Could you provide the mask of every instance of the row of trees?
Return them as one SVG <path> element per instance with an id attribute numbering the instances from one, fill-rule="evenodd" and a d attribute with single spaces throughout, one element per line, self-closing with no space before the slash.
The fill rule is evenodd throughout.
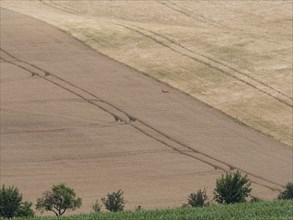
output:
<path id="1" fill-rule="evenodd" d="M 220 204 L 230 204 L 244 202 L 250 197 L 252 201 L 258 201 L 258 199 L 251 197 L 251 182 L 247 177 L 247 175 L 243 176 L 238 170 L 236 173 L 228 173 L 224 175 L 216 181 L 216 186 L 214 190 L 214 196 L 213 200 Z M 76 196 L 74 190 L 61 183 L 60 185 L 54 185 L 51 190 L 44 192 L 42 197 L 36 200 L 36 209 L 42 212 L 47 211 L 53 212 L 57 216 L 61 216 L 68 210 L 74 210 L 81 207 L 82 203 L 81 198 Z M 8 218 L 17 217 L 23 217 L 34 216 L 31 202 L 22 201 L 22 196 L 16 187 L 5 187 L 4 184 L 0 190 L 0 217 Z M 101 204 L 98 199 L 93 205 L 92 208 L 94 212 L 100 212 L 103 204 L 107 210 L 114 212 L 123 211 L 125 206 L 126 202 L 123 196 L 123 191 L 119 190 L 116 192 L 108 193 L 107 196 L 101 199 Z M 187 199 L 187 204 L 183 204 L 183 207 L 201 207 L 211 204 L 206 193 L 206 189 L 200 190 L 195 193 L 190 194 Z M 278 199 L 293 199 L 293 183 L 287 183 L 285 190 L 278 195 Z M 138 206 L 135 210 L 140 210 L 142 206 Z"/>
<path id="2" fill-rule="evenodd" d="M 213 200 L 220 204 L 230 204 L 235 203 L 246 202 L 247 197 L 249 197 L 252 190 L 250 181 L 247 177 L 247 175 L 243 176 L 241 174 L 238 170 L 236 173 L 227 173 L 224 177 L 224 175 L 216 181 L 216 187 L 213 192 L 214 196 Z M 202 207 L 210 204 L 208 197 L 206 194 L 206 189 L 200 190 L 195 193 L 191 193 L 188 197 L 188 203 L 182 205 L 185 207 Z"/>
<path id="3" fill-rule="evenodd" d="M 42 213 L 45 211 L 49 211 L 54 213 L 58 217 L 63 215 L 67 210 L 75 210 L 81 207 L 82 203 L 82 199 L 76 196 L 75 190 L 63 184 L 55 185 L 49 190 L 44 192 L 42 197 L 37 199 L 36 206 L 36 210 L 38 210 Z M 0 217 L 8 218 L 19 217 L 33 217 L 35 214 L 32 208 L 32 202 L 23 201 L 22 194 L 20 194 L 18 189 L 13 186 L 7 187 L 6 188 L 4 184 L 0 190 Z M 123 191 L 119 190 L 116 192 L 108 193 L 106 197 L 102 198 L 101 200 L 107 210 L 114 212 L 123 211 L 126 203 L 123 196 Z M 102 207 L 102 206 L 97 199 L 96 201 L 92 206 L 93 212 L 100 212 Z"/>

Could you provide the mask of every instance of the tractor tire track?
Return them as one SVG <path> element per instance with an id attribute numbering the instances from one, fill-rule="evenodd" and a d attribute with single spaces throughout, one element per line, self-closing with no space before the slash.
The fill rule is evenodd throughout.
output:
<path id="1" fill-rule="evenodd" d="M 63 89 L 74 95 L 78 96 L 78 97 L 87 102 L 98 107 L 104 111 L 112 115 L 116 122 L 117 121 L 123 121 L 123 119 L 117 113 L 117 115 L 114 113 L 105 108 L 105 107 L 97 105 L 95 101 L 92 101 L 96 99 L 89 99 L 77 92 L 72 89 L 70 89 L 52 80 L 45 76 L 49 76 L 47 75 L 42 75 L 36 71 L 30 69 L 20 64 L 9 60 L 4 58 L 1 55 L 1 59 L 6 62 L 10 64 L 14 65 L 32 74 L 32 76 L 37 76 Z M 28 63 L 20 61 L 21 60 L 17 59 L 18 62 L 28 64 Z M 4 50 L 2 49 L 0 50 L 4 52 Z"/>
<path id="2" fill-rule="evenodd" d="M 210 61 L 223 66 L 224 67 L 243 75 L 250 79 L 255 81 L 263 86 L 268 88 L 291 100 L 292 102 L 293 98 L 282 92 L 274 88 L 269 85 L 264 83 L 256 78 L 252 77 L 248 74 L 234 68 L 227 64 L 203 54 L 199 53 L 184 46 L 172 39 L 156 32 L 137 26 L 130 24 L 124 24 L 115 22 L 105 21 L 103 22 L 107 22 L 118 25 L 123 27 L 136 32 L 144 36 L 153 40 L 152 36 L 149 36 L 136 30 L 131 29 L 127 26 L 132 26 L 139 29 L 143 31 L 147 31 L 148 32 L 164 39 L 173 44 L 178 46 L 183 49 L 194 54 L 202 57 L 205 58 Z M 66 9 L 64 11 L 75 14 L 76 15 L 91 19 L 98 20 L 95 18 L 90 16 L 86 16 L 83 14 L 79 12 L 68 7 L 64 7 L 55 2 L 51 0 L 48 0 L 53 3 L 60 8 Z M 170 48 L 169 46 L 162 43 L 163 42 L 158 42 L 159 40 L 155 42 L 159 43 L 164 46 Z M 46 4 L 48 5 L 52 7 L 50 4 Z M 176 3 L 171 3 L 174 4 Z"/>
<path id="3" fill-rule="evenodd" d="M 225 28 L 230 29 L 229 27 L 220 23 L 218 23 L 212 20 L 200 15 L 194 14 L 195 13 L 178 5 L 170 1 L 166 1 L 156 0 L 159 4 L 172 10 L 184 15 L 195 20 L 213 27 L 220 28 Z"/>
<path id="4" fill-rule="evenodd" d="M 269 181 L 266 179 L 245 171 L 234 166 L 230 166 L 230 168 L 232 168 L 239 169 L 239 170 L 248 174 L 255 177 L 256 178 L 261 179 L 261 180 L 269 182 L 275 185 L 277 185 L 282 188 L 284 188 L 284 186 L 280 184 Z M 78 16 L 84 17 L 92 19 L 96 19 L 90 16 L 86 16 L 77 11 L 72 10 L 67 8 L 68 9 L 62 9 L 58 8 L 56 9 L 62 10 L 68 13 L 77 15 Z M 121 24 L 113 22 L 107 21 L 103 21 L 106 22 L 114 24 L 127 28 L 130 28 L 122 24 Z M 285 103 L 281 100 L 278 100 L 291 107 L 293 106 L 291 104 Z M 275 189 L 271 187 L 267 187 L 273 190 L 275 190 L 280 191 L 280 187 L 279 189 Z M 155 39 L 152 39 L 158 43 L 161 43 Z M 56 8 L 49 4 L 48 5 L 54 8 Z M 63 7 L 61 6 L 54 2 L 56 4 L 60 7 Z M 136 32 L 138 31 L 136 30 L 132 30 Z M 140 32 L 138 32 L 141 34 L 144 34 Z M 272 95 L 268 94 L 266 95 L 270 95 L 270 96 Z M 222 72 L 221 69 L 220 71 Z M 192 149 L 194 150 L 193 147 Z M 170 49 L 172 49 L 171 47 Z M 184 55 L 183 53 L 182 55 Z M 215 159 L 214 157 L 213 159 Z"/>
<path id="5" fill-rule="evenodd" d="M 62 78 L 35 65 L 25 61 L 23 61 L 6 51 L 2 49 L 0 50 L 5 54 L 6 58 L 5 59 L 1 53 L 1 59 L 11 64 L 19 67 L 61 88 L 79 97 L 85 101 L 99 108 L 113 116 L 115 120 L 117 119 L 134 128 L 141 133 L 162 144 L 170 149 L 183 155 L 197 160 L 202 162 L 212 167 L 216 170 L 220 170 L 226 172 L 230 172 L 236 169 L 249 175 L 255 179 L 251 181 L 273 191 L 281 191 L 284 187 L 284 186 L 262 177 L 246 171 L 240 168 L 227 163 L 195 149 L 173 138 L 148 124 L 139 119 L 138 119 L 121 109 L 105 100 L 104 100 L 90 92 L 75 85 Z M 91 99 L 86 98 L 84 94 L 79 93 L 85 93 L 91 97 Z M 16 60 L 18 63 L 14 62 L 8 59 Z M 92 101 L 94 97 L 97 101 Z M 31 66 L 29 68 L 25 66 L 25 65 Z M 49 79 L 49 77 L 54 78 L 56 79 Z M 62 85 L 62 83 L 66 84 L 68 85 Z M 103 102 L 104 106 L 100 104 Z M 75 88 L 78 91 L 74 91 Z M 126 120 L 125 115 L 127 118 Z"/>
<path id="6" fill-rule="evenodd" d="M 201 15 L 195 14 L 194 11 L 192 11 L 186 8 L 171 1 L 162 1 L 165 3 L 163 4 L 159 1 L 161 0 L 156 0 L 156 1 L 165 6 L 173 10 L 192 18 L 193 15 L 200 17 L 205 20 L 207 21 L 205 22 L 201 21 L 209 25 L 209 24 L 208 21 L 209 22 L 214 25 L 210 25 L 211 26 L 218 28 L 225 28 L 226 30 L 235 31 L 236 31 L 243 34 L 253 35 L 255 37 L 261 37 L 266 41 L 270 43 L 279 43 L 266 36 L 267 35 L 253 33 L 249 32 L 246 32 L 242 30 L 238 29 L 234 27 L 230 27 L 221 23 L 207 18 Z M 170 7 L 170 4 L 174 6 L 175 8 Z M 169 4 L 169 6 L 168 6 L 165 4 Z M 292 40 L 290 39 L 289 39 L 290 41 Z"/>
<path id="7" fill-rule="evenodd" d="M 167 37 L 157 33 L 134 25 L 128 24 L 128 25 L 116 22 L 101 20 L 101 21 L 117 25 L 125 28 L 129 30 L 137 33 L 173 51 L 174 52 L 191 59 L 197 62 L 199 62 L 228 76 L 237 80 L 259 91 L 288 106 L 292 108 L 293 107 L 292 102 L 293 98 L 282 92 L 266 84 L 261 81 L 256 79 L 248 74 L 238 70 L 231 66 L 222 62 L 209 57 L 189 49 L 177 42 Z M 55 2 L 51 1 L 57 6 L 57 8 L 46 2 L 45 4 L 56 9 L 61 10 L 65 12 L 86 18 L 97 20 L 100 20 L 90 16 L 86 16 L 79 12 L 68 8 L 64 8 L 60 5 Z M 174 47 L 173 45 L 178 46 L 183 52 Z M 152 34 L 147 34 L 141 31 L 146 31 Z M 154 35 L 160 38 L 165 40 L 157 39 Z M 164 40 L 169 41 L 167 44 Z M 43 3 L 45 1 L 39 0 Z M 133 26 L 133 28 L 128 26 Z M 191 55 L 187 53 L 193 54 Z M 276 93 L 278 94 L 271 94 Z"/>
<path id="8" fill-rule="evenodd" d="M 202 57 L 205 58 L 210 61 L 220 65 L 231 70 L 243 75 L 248 78 L 254 81 L 255 81 L 263 86 L 268 88 L 291 100 L 293 100 L 293 98 L 282 92 L 274 88 L 267 84 L 266 84 L 259 80 L 250 76 L 248 74 L 236 69 L 237 68 L 232 67 L 229 65 L 220 61 L 207 56 L 190 49 L 184 46 L 172 39 L 161 34 L 159 34 L 153 31 L 136 26 L 132 25 L 130 25 L 137 28 L 151 33 L 168 41 L 180 47 L 181 48 L 194 54 Z"/>
<path id="9" fill-rule="evenodd" d="M 227 65 L 223 65 L 218 62 L 213 61 L 214 63 L 208 62 L 210 61 L 205 61 L 203 58 L 210 60 L 212 60 L 211 59 L 198 54 L 196 55 L 202 56 L 201 58 L 192 56 L 185 53 L 177 50 L 170 46 L 164 42 L 157 39 L 152 36 L 146 34 L 141 31 L 131 28 L 128 26 L 120 24 L 120 26 L 122 26 L 128 29 L 145 36 L 146 37 L 171 50 L 174 52 L 191 59 L 195 61 L 203 64 L 224 74 L 241 82 L 259 91 L 260 92 L 265 94 L 282 103 L 292 108 L 293 106 L 291 103 L 292 98 L 283 93 L 279 91 L 274 89 L 277 93 L 286 97 L 285 99 L 290 99 L 290 102 L 282 100 L 285 98 L 280 98 L 276 95 L 272 95 L 266 88 L 259 88 L 261 87 L 253 84 L 253 82 L 248 82 L 248 80 L 240 76 L 236 76 L 232 73 L 230 73 L 229 69 L 236 72 L 235 70 Z M 270 89 L 271 87 L 261 82 L 262 86 Z M 222 65 L 223 66 L 222 67 L 217 65 L 218 64 Z M 238 73 L 242 74 L 241 72 L 237 71 Z M 255 80 L 254 78 L 250 77 L 251 79 Z M 256 81 L 256 83 L 260 83 L 258 82 Z"/>
<path id="10" fill-rule="evenodd" d="M 87 102 L 96 106 L 100 108 L 106 112 L 112 115 L 115 119 L 117 122 L 117 119 L 124 122 L 125 124 L 129 124 L 129 122 L 135 122 L 135 121 L 139 122 L 139 120 L 132 116 L 110 103 L 101 99 L 93 94 L 57 76 L 34 65 L 19 59 L 2 49 L 1 50 L 2 52 L 21 63 L 23 63 L 31 66 L 45 73 L 45 75 L 42 75 L 36 71 L 34 71 L 20 64 L 18 64 L 12 61 L 10 61 L 2 57 L 0 58 L 6 62 L 19 67 L 45 80 L 50 82 L 55 85 L 75 95 Z M 86 98 L 82 95 L 74 91 L 72 90 L 74 89 L 69 89 L 51 80 L 46 77 L 45 76 L 52 76 L 84 92 L 85 92 L 91 96 L 94 96 L 95 99 L 99 100 L 99 102 L 102 102 L 113 108 L 114 108 L 121 113 L 127 116 L 128 120 L 122 117 L 119 117 L 118 114 L 115 114 L 108 109 L 100 105 L 96 104 L 96 102 Z M 176 151 L 185 155 L 201 161 L 215 168 L 215 169 L 219 169 L 221 168 L 209 162 L 205 161 L 200 158 L 196 158 L 195 156 L 188 155 L 181 150 L 179 150 L 176 148 L 172 146 L 165 141 L 163 141 L 160 139 L 151 135 L 147 132 L 145 131 L 137 125 L 130 124 L 131 126 L 135 128 L 142 133 L 150 137 Z M 158 131 L 151 127 L 146 125 L 145 123 L 141 122 L 141 124 L 157 132 Z M 161 134 L 161 135 L 168 139 L 172 140 L 171 139 L 162 133 Z M 223 171 L 227 171 L 226 169 L 222 169 Z"/>

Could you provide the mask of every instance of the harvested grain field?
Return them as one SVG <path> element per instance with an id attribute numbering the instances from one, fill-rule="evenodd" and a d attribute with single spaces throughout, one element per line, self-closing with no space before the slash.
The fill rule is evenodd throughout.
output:
<path id="1" fill-rule="evenodd" d="M 292 145 L 292 114 L 292 83 L 292 26 L 292 1 L 244 1 L 238 0 L 220 1 L 197 1 L 164 1 L 160 0 L 134 1 L 98 1 L 92 0 L 82 1 L 64 0 L 19 1 L 3 0 L 1 6 L 35 17 L 60 28 L 100 52 L 181 90 L 223 112 L 247 125 L 288 145 Z"/>
<path id="2" fill-rule="evenodd" d="M 141 204 L 144 208 L 176 207 L 184 202 L 188 194 L 200 188 L 207 187 L 210 197 L 215 184 L 215 179 L 225 172 L 229 172 L 238 169 L 249 176 L 253 183 L 253 196 L 269 199 L 273 198 L 292 177 L 292 148 L 236 121 L 227 115 L 180 91 L 145 75 L 130 67 L 115 61 L 91 49 L 67 34 L 39 20 L 2 8 L 1 13 L 1 184 L 18 186 L 26 199 L 33 201 L 54 183 L 65 183 L 74 188 L 83 199 L 83 211 L 88 212 L 92 203 L 99 197 L 120 188 L 124 189 L 129 209 Z M 264 105 L 269 100 L 280 104 L 272 112 L 278 114 L 280 110 L 289 121 L 292 102 L 288 99 L 290 88 L 279 83 L 284 92 L 276 93 L 263 86 L 262 96 L 265 100 Z M 38 10 L 33 8 L 25 8 L 26 4 L 34 4 L 38 6 L 42 2 L 20 3 L 15 10 Z M 13 1 L 1 2 L 1 6 L 8 8 L 12 7 Z M 129 60 L 131 51 L 127 50 L 125 56 Z M 153 56 L 154 62 L 161 62 L 157 57 Z M 262 111 L 272 111 L 264 106 Z M 64 20 L 68 19 L 68 15 L 64 12 Z M 45 4 L 42 10 L 49 10 Z M 55 19 L 60 18 L 47 13 Z M 133 51 L 134 61 L 137 54 Z M 60 9 L 56 14 L 61 15 Z"/>

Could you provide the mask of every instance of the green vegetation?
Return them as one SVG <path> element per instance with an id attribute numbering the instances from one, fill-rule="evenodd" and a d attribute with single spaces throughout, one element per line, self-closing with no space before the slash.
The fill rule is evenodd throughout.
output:
<path id="1" fill-rule="evenodd" d="M 216 187 L 214 190 L 214 200 L 219 203 L 222 204 L 230 204 L 234 203 L 245 202 L 247 197 L 250 196 L 250 192 L 252 191 L 251 187 L 250 189 L 251 183 L 249 179 L 247 179 L 247 174 L 243 177 L 242 177 L 240 172 L 238 171 L 235 173 L 227 173 L 220 178 L 216 180 Z"/>
<path id="2" fill-rule="evenodd" d="M 206 189 L 202 190 L 201 189 L 196 192 L 198 193 L 191 193 L 188 197 L 188 202 L 187 204 L 183 204 L 183 207 L 203 207 L 203 206 L 208 204 L 208 196 L 206 194 Z"/>
<path id="3" fill-rule="evenodd" d="M 43 197 L 37 200 L 36 209 L 40 210 L 41 212 L 45 211 L 49 211 L 53 212 L 56 216 L 62 216 L 68 209 L 74 210 L 81 207 L 81 198 L 75 198 L 76 194 L 73 189 L 72 189 L 62 184 L 59 185 L 53 185 L 51 191 L 48 191 L 44 192 Z"/>
<path id="4" fill-rule="evenodd" d="M 0 218 L 3 217 L 7 218 L 18 217 L 34 216 L 34 213 L 32 209 L 31 210 L 32 203 L 26 201 L 22 201 L 22 196 L 17 188 L 13 186 L 9 187 L 5 187 L 5 185 L 4 184 L 0 190 Z"/>
<path id="5" fill-rule="evenodd" d="M 293 197 L 293 183 L 291 183 L 289 182 L 286 186 L 284 191 L 279 194 L 278 199 L 282 199 L 284 200 L 291 199 L 292 201 Z"/>
<path id="6" fill-rule="evenodd" d="M 114 213 L 98 213 L 83 215 L 78 215 L 60 218 L 58 219 L 71 220 L 140 220 L 208 220 L 223 219 L 227 220 L 231 219 L 244 220 L 293 220 L 293 200 L 277 200 L 273 201 L 234 204 L 224 205 L 219 205 L 200 208 L 185 208 L 169 209 L 148 211 L 130 212 L 129 211 Z M 58 218 L 48 217 L 39 217 L 35 218 L 30 218 L 26 220 L 54 220 Z"/>
<path id="7" fill-rule="evenodd" d="M 101 199 L 103 203 L 104 204 L 106 209 L 112 212 L 116 212 L 123 211 L 125 206 L 126 202 L 123 197 L 123 191 L 119 190 L 116 192 L 114 192 L 110 194 L 108 193 L 106 198 L 103 198 Z"/>
<path id="8" fill-rule="evenodd" d="M 283 192 L 279 193 L 278 200 L 272 201 L 263 201 L 255 197 L 251 197 L 250 202 L 246 202 L 246 198 L 250 195 L 251 189 L 250 187 L 251 183 L 247 176 L 242 176 L 238 170 L 236 173 L 228 173 L 217 180 L 214 192 L 214 199 L 219 205 L 209 203 L 206 193 L 206 189 L 197 191 L 196 193 L 191 193 L 188 197 L 188 203 L 179 208 L 172 209 L 152 210 L 147 211 L 143 210 L 141 206 L 136 207 L 134 211 L 123 211 L 126 203 L 124 199 L 122 189 L 112 193 L 108 193 L 106 197 L 101 199 L 106 209 L 110 212 L 102 212 L 102 206 L 98 198 L 92 206 L 94 213 L 64 217 L 61 219 L 68 220 L 75 220 L 79 219 L 92 220 L 96 219 L 103 220 L 117 220 L 121 219 L 134 220 L 165 220 L 195 219 L 199 220 L 220 219 L 253 219 L 269 219 L 273 220 L 280 219 L 289 219 L 293 220 L 293 183 L 288 183 Z M 51 191 L 46 191 L 41 198 L 37 200 L 36 208 L 41 211 L 51 211 L 59 218 L 69 209 L 74 210 L 81 207 L 81 198 L 77 198 L 74 190 L 62 184 L 58 185 L 53 185 Z M 6 188 L 4 185 L 0 191 L 0 219 L 5 218 L 19 217 L 13 219 L 21 219 L 25 216 L 27 220 L 54 220 L 54 217 L 34 217 L 34 213 L 31 208 L 32 203 L 26 202 L 22 202 L 22 197 L 17 188 L 11 187 Z"/>

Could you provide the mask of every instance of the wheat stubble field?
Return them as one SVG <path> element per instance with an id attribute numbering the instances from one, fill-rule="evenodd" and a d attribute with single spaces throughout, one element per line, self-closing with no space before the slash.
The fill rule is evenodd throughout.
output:
<path id="1" fill-rule="evenodd" d="M 83 211 L 87 212 L 95 199 L 120 188 L 124 189 L 129 209 L 141 204 L 145 208 L 177 207 L 185 201 L 187 194 L 205 186 L 210 196 L 214 187 L 215 179 L 224 173 L 238 169 L 249 176 L 253 183 L 253 195 L 265 199 L 272 199 L 292 177 L 292 134 L 292 1 L 45 1 L 1 1 L 1 183 L 18 186 L 26 199 L 34 200 L 53 184 L 63 182 L 74 188 L 83 199 Z"/>

